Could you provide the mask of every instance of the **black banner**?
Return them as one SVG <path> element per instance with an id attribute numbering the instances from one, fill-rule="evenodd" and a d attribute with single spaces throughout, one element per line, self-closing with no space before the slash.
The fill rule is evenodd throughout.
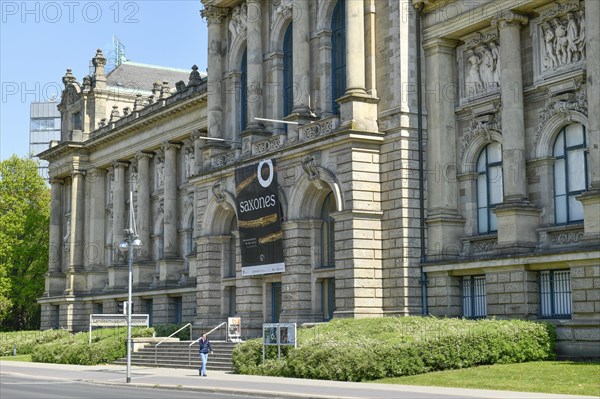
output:
<path id="1" fill-rule="evenodd" d="M 236 200 L 242 262 L 242 276 L 282 272 L 285 271 L 283 252 L 281 221 L 282 214 L 278 192 L 277 176 L 275 169 L 275 160 L 269 159 L 253 165 L 236 169 L 235 173 L 236 193 Z"/>

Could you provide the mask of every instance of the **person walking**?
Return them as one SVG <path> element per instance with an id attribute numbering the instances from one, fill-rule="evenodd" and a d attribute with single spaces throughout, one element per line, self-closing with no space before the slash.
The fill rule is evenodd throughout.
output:
<path id="1" fill-rule="evenodd" d="M 208 354 L 213 353 L 211 345 L 206 335 L 206 333 L 202 333 L 201 337 L 199 341 L 199 352 L 201 360 L 202 365 L 199 371 L 199 375 L 206 377 L 207 376 L 206 372 L 206 368 L 208 359 Z"/>

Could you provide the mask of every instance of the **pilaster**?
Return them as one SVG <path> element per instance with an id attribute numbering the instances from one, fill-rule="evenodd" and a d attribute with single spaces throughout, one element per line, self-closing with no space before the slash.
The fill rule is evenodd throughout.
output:
<path id="1" fill-rule="evenodd" d="M 428 81 L 436 87 L 426 89 L 426 101 L 428 110 L 427 173 L 428 213 L 427 211 L 428 253 L 429 260 L 438 260 L 454 257 L 459 254 L 461 246 L 460 238 L 464 230 L 464 220 L 459 213 L 458 202 L 457 156 L 456 146 L 457 139 L 455 114 L 454 110 L 455 96 L 438 95 L 442 92 L 447 93 L 441 88 L 455 87 L 453 66 L 456 41 L 439 38 L 429 42 L 424 45 L 426 57 L 426 65 Z"/>

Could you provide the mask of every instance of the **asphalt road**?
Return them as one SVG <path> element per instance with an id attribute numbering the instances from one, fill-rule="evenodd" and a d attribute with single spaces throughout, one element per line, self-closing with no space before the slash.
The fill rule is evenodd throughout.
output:
<path id="1" fill-rule="evenodd" d="M 98 385 L 84 382 L 43 379 L 21 376 L 3 375 L 0 385 L 0 398 L 5 399 L 122 399 L 151 399 L 155 398 L 168 399 L 216 399 L 231 398 L 232 394 L 222 394 L 205 392 L 164 389 L 138 388 L 134 387 Z"/>

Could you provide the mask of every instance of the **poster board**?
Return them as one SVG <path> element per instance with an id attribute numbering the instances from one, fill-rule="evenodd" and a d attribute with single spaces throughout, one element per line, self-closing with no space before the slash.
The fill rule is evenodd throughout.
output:
<path id="1" fill-rule="evenodd" d="M 278 188 L 276 168 L 274 159 L 267 159 L 258 163 L 235 169 L 236 201 L 239 235 L 242 263 L 242 276 L 248 276 L 284 272 L 285 268 L 283 249 L 283 235 L 281 225 L 282 216 Z"/>

